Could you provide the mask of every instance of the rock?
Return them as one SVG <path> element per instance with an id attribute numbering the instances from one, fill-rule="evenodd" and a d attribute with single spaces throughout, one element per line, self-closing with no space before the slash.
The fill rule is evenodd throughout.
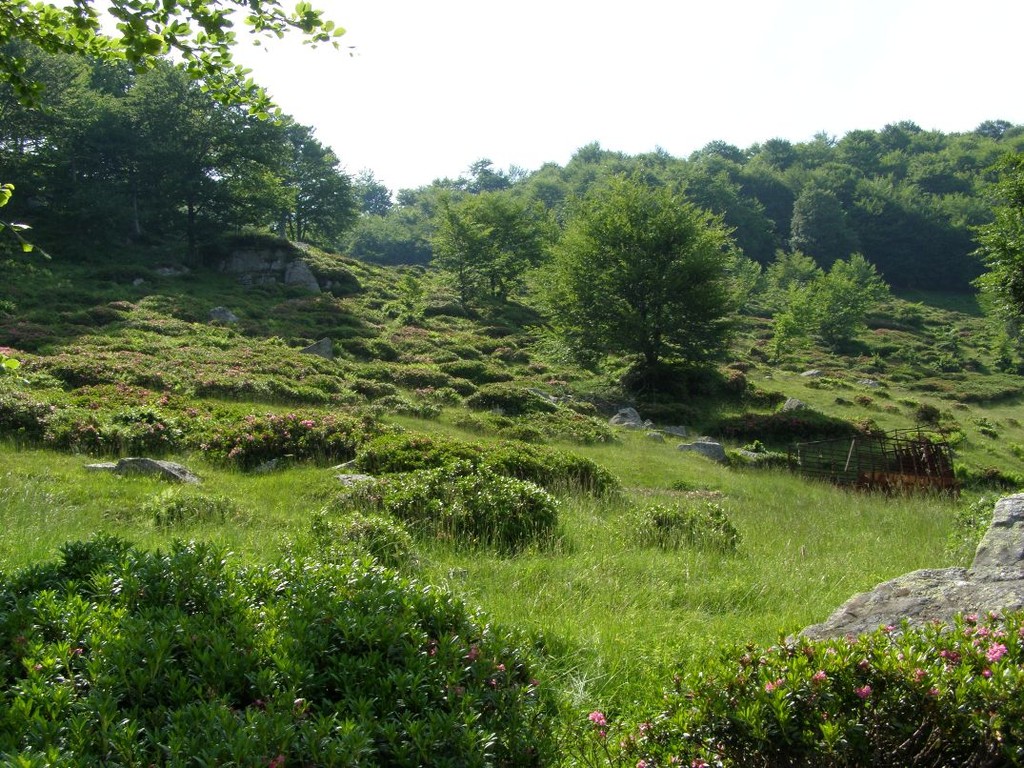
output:
<path id="1" fill-rule="evenodd" d="M 225 307 L 219 306 L 210 310 L 209 315 L 210 320 L 214 322 L 219 322 L 227 324 L 232 324 L 237 323 L 239 319 L 235 314 Z"/>
<path id="2" fill-rule="evenodd" d="M 814 378 L 821 377 L 825 374 L 822 371 L 815 369 L 812 370 L 805 371 L 800 374 L 801 378 L 802 377 Z"/>
<path id="3" fill-rule="evenodd" d="M 665 443 L 665 438 L 663 434 L 659 432 L 655 431 L 650 431 L 652 432 L 647 432 L 645 436 L 650 440 L 654 442 Z"/>
<path id="4" fill-rule="evenodd" d="M 689 437 L 689 431 L 687 427 L 683 426 L 668 426 L 661 428 L 661 431 L 666 434 L 672 435 L 678 437 Z"/>
<path id="5" fill-rule="evenodd" d="M 971 569 L 957 568 L 921 570 L 909 573 L 883 583 L 868 592 L 854 596 L 823 622 L 804 629 L 801 634 L 812 639 L 852 636 L 876 630 L 879 626 L 898 625 L 905 619 L 912 625 L 933 622 L 950 623 L 957 614 L 982 613 L 993 611 L 1012 611 L 1024 608 L 1024 493 L 1001 499 L 995 506 L 992 524 L 979 546 Z"/>
<path id="6" fill-rule="evenodd" d="M 369 475 L 356 473 L 352 474 L 339 474 L 335 477 L 340 481 L 342 485 L 349 488 L 374 480 L 374 477 Z"/>
<path id="7" fill-rule="evenodd" d="M 321 289 L 319 283 L 306 263 L 300 260 L 293 260 L 287 264 L 284 274 L 284 283 L 287 285 L 297 285 L 313 293 L 320 293 Z"/>
<path id="8" fill-rule="evenodd" d="M 788 398 L 781 408 L 781 411 L 785 412 L 805 410 L 809 409 L 809 406 L 805 403 L 795 398 Z"/>
<path id="9" fill-rule="evenodd" d="M 301 350 L 301 353 L 317 356 L 330 360 L 334 360 L 333 343 L 331 339 L 325 337 Z"/>
<path id="10" fill-rule="evenodd" d="M 1024 494 L 1017 494 L 999 500 L 995 505 L 992 523 L 979 544 L 972 566 L 972 571 L 984 568 L 1015 567 L 1024 567 Z"/>
<path id="11" fill-rule="evenodd" d="M 872 379 L 860 379 L 857 383 L 862 386 L 870 388 L 877 388 L 881 386 L 880 382 Z"/>
<path id="12" fill-rule="evenodd" d="M 145 284 L 146 281 L 142 278 L 141 277 L 139 278 L 135 278 L 132 282 L 132 286 L 135 287 L 139 287 Z"/>
<path id="13" fill-rule="evenodd" d="M 721 444 L 706 437 L 700 437 L 695 442 L 686 444 L 681 444 L 677 446 L 677 450 L 684 451 L 695 452 L 708 458 L 718 462 L 726 462 L 727 460 L 725 449 Z"/>
<path id="14" fill-rule="evenodd" d="M 299 258 L 294 250 L 283 247 L 268 247 L 260 249 L 237 249 L 219 265 L 220 271 L 237 276 L 240 283 L 244 285 L 263 285 L 283 283 L 287 285 L 298 285 L 314 293 L 321 293 L 321 287 L 307 264 Z"/>
<path id="15" fill-rule="evenodd" d="M 630 407 L 620 409 L 609 421 L 609 424 L 613 426 L 619 426 L 631 429 L 639 429 L 643 428 L 645 423 L 638 412 Z"/>
<path id="16" fill-rule="evenodd" d="M 184 466 L 176 463 L 148 458 L 140 457 L 121 458 L 115 463 L 108 462 L 86 465 L 86 469 L 92 471 L 110 471 L 119 475 L 148 475 L 175 482 L 190 484 L 201 484 L 201 479 Z"/>

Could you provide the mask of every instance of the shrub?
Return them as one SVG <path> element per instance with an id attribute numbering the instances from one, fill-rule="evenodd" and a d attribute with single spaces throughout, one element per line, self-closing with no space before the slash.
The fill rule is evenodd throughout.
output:
<path id="1" fill-rule="evenodd" d="M 500 383 L 484 384 L 465 400 L 467 407 L 477 410 L 498 410 L 509 415 L 521 415 L 527 413 L 549 413 L 556 410 L 557 406 L 546 398 L 520 385 Z"/>
<path id="2" fill-rule="evenodd" d="M 465 379 L 479 385 L 511 381 L 514 377 L 509 373 L 496 365 L 478 360 L 458 360 L 438 365 L 442 371 L 454 377 Z"/>
<path id="3" fill-rule="evenodd" d="M 339 505 L 380 511 L 404 521 L 417 534 L 463 546 L 493 548 L 506 553 L 514 553 L 530 545 L 544 542 L 556 529 L 558 518 L 557 502 L 539 486 L 487 470 L 475 468 L 469 463 L 457 463 L 449 466 L 388 477 L 361 484 L 339 498 Z"/>
<path id="4" fill-rule="evenodd" d="M 268 461 L 288 457 L 299 460 L 344 461 L 354 458 L 357 445 L 368 436 L 378 433 L 379 429 L 371 420 L 329 414 L 314 417 L 290 414 L 250 414 L 238 421 L 215 424 L 208 433 L 197 440 L 199 448 L 212 460 L 236 466 L 242 469 L 252 469 Z"/>
<path id="5" fill-rule="evenodd" d="M 360 447 L 356 461 L 356 465 L 360 471 L 374 475 L 405 472 L 441 467 L 463 460 L 475 461 L 481 452 L 481 447 L 451 438 L 404 433 L 376 437 Z"/>
<path id="6" fill-rule="evenodd" d="M 674 550 L 685 547 L 723 551 L 734 551 L 740 542 L 740 535 L 721 506 L 711 501 L 696 501 L 692 503 L 672 505 L 657 504 L 640 507 L 634 511 L 632 528 L 635 539 L 642 546 L 656 546 L 663 549 Z"/>
<path id="7" fill-rule="evenodd" d="M 572 453 L 518 442 L 508 442 L 490 446 L 437 436 L 406 434 L 380 436 L 369 441 L 360 448 L 356 463 L 360 471 L 375 475 L 447 467 L 461 461 L 507 476 L 531 482 L 546 488 L 556 490 L 572 489 L 601 495 L 619 488 L 619 483 L 610 472 L 596 462 Z"/>
<path id="8" fill-rule="evenodd" d="M 567 451 L 563 451 L 515 442 L 505 442 L 488 449 L 482 459 L 481 465 L 492 471 L 532 482 L 549 489 L 581 491 L 595 495 L 603 495 L 619 489 L 618 480 L 605 468 L 592 460 Z"/>
<path id="9" fill-rule="evenodd" d="M 374 514 L 354 513 L 338 521 L 329 521 L 322 511 L 313 518 L 313 537 L 322 550 L 329 551 L 336 548 L 347 554 L 354 551 L 367 554 L 383 566 L 397 569 L 409 566 L 415 561 L 412 537 L 402 523 L 390 517 Z"/>
<path id="10" fill-rule="evenodd" d="M 764 650 L 751 646 L 677 680 L 666 698 L 667 707 L 622 735 L 609 723 L 609 741 L 621 747 L 620 759 L 627 764 L 826 766 L 887 765 L 941 766 L 960 765 L 1018 765 L 1024 758 L 1024 678 L 1018 673 L 1024 660 L 1024 629 L 1021 615 L 957 618 L 953 627 L 884 628 L 854 640 L 841 639 L 815 642 L 800 638 Z"/>
<path id="11" fill-rule="evenodd" d="M 288 559 L 269 566 L 241 567 L 207 544 L 175 544 L 168 552 L 141 552 L 115 539 L 65 546 L 61 562 L 30 568 L 0 582 L 0 713 L 0 754 L 15 765 L 165 765 L 169 759 L 199 765 L 415 765 L 433 764 L 535 766 L 552 762 L 550 696 L 535 682 L 532 662 L 519 637 L 486 625 L 448 595 L 371 566 Z"/>
<path id="12" fill-rule="evenodd" d="M 806 410 L 802 411 L 777 412 L 768 414 L 750 413 L 721 418 L 711 427 L 711 433 L 720 434 L 731 439 L 758 439 L 774 443 L 811 440 L 854 435 L 858 432 L 858 427 L 844 420 L 824 415 L 815 411 Z"/>
<path id="13" fill-rule="evenodd" d="M 228 497 L 206 493 L 193 488 L 178 487 L 165 490 L 144 504 L 141 511 L 147 516 L 151 516 L 157 526 L 172 526 L 182 524 L 221 522 L 240 519 L 243 515 L 237 504 Z"/>

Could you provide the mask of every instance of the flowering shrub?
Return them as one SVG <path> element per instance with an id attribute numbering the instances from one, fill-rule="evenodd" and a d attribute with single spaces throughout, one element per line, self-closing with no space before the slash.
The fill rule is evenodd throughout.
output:
<path id="1" fill-rule="evenodd" d="M 894 765 L 933 766 L 968 765 L 987 766 L 1020 765 L 1024 756 L 1024 615 L 963 616 L 951 627 L 887 627 L 856 639 L 840 639 L 814 642 L 801 638 L 762 650 L 753 646 L 675 681 L 663 711 L 634 727 L 619 726 L 616 758 L 629 765 L 737 765 L 838 766 Z"/>
<path id="2" fill-rule="evenodd" d="M 415 533 L 469 547 L 483 546 L 512 554 L 534 543 L 543 543 L 555 531 L 558 520 L 558 502 L 537 485 L 505 476 L 463 462 L 436 469 L 422 470 L 363 483 L 339 498 L 338 506 L 377 510 L 405 521 Z"/>
<path id="3" fill-rule="evenodd" d="M 640 507 L 635 511 L 632 529 L 634 537 L 643 546 L 654 546 L 671 550 L 683 547 L 705 548 L 723 551 L 734 551 L 740 542 L 740 535 L 722 507 L 714 502 L 703 500 L 695 500 L 688 503 L 675 505 L 657 504 Z"/>
<path id="4" fill-rule="evenodd" d="M 210 432 L 201 438 L 200 449 L 215 461 L 232 464 L 242 469 L 252 469 L 267 461 L 287 457 L 300 460 L 343 461 L 354 457 L 357 446 L 366 436 L 376 434 L 378 429 L 372 420 L 330 414 L 314 416 L 289 414 L 250 414 L 238 421 L 216 423 Z"/>
<path id="5" fill-rule="evenodd" d="M 550 696 L 534 678 L 533 665 L 521 639 L 485 624 L 449 596 L 374 567 L 287 559 L 271 566 L 238 566 L 208 544 L 176 544 L 167 552 L 141 552 L 114 538 L 65 546 L 60 562 L 34 566 L 0 582 L 0 754 L 12 765 L 162 765 L 169 764 L 273 766 L 354 765 L 420 766 L 428 764 L 534 766 L 552 762 Z"/>

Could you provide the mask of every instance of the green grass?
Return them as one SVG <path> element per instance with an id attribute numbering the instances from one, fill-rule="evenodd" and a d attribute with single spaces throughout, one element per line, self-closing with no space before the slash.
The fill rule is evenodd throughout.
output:
<path id="1" fill-rule="evenodd" d="M 627 487 L 622 497 L 604 501 L 571 496 L 561 499 L 561 529 L 555 543 L 514 557 L 467 553 L 427 542 L 421 543 L 421 579 L 444 585 L 498 622 L 539 634 L 552 654 L 547 673 L 578 706 L 626 706 L 651 699 L 677 670 L 706 661 L 724 647 L 751 642 L 768 643 L 822 619 L 853 594 L 911 569 L 949 565 L 945 549 L 957 503 L 946 498 L 885 496 L 850 492 L 782 473 L 731 470 L 632 435 L 621 444 L 579 450 L 615 469 Z M 208 466 L 198 456 L 180 457 L 204 477 L 203 491 L 232 498 L 245 514 L 239 521 L 161 527 L 137 510 L 167 487 L 159 481 L 86 472 L 87 458 L 3 447 L 0 498 L 5 502 L 0 565 L 5 571 L 52 557 L 62 542 L 110 531 L 146 547 L 167 547 L 175 538 L 211 540 L 250 561 L 270 561 L 289 546 L 309 546 L 312 516 L 334 492 L 336 483 L 329 468 L 300 466 L 264 475 L 249 475 Z M 682 500 L 686 494 L 668 488 L 680 481 L 709 488 L 742 534 L 737 552 L 640 548 L 630 537 L 630 503 Z"/>
<path id="2" fill-rule="evenodd" d="M 770 642 L 825 618 L 850 596 L 912 569 L 953 565 L 947 546 L 958 508 L 968 503 L 943 497 L 892 497 L 841 490 L 781 472 L 731 469 L 675 449 L 676 437 L 659 444 L 638 433 L 619 431 L 611 444 L 552 443 L 593 459 L 612 471 L 625 487 L 618 499 L 561 498 L 560 532 L 550 544 L 509 558 L 419 541 L 417 576 L 446 586 L 497 622 L 529 630 L 548 653 L 547 674 L 572 703 L 582 707 L 654 706 L 677 669 L 698 667 L 727 645 Z M 431 421 L 396 415 L 364 398 L 352 385 L 441 370 L 439 364 L 472 360 L 514 375 L 517 384 L 592 400 L 608 411 L 628 401 L 610 371 L 625 371 L 628 361 L 610 361 L 602 372 L 576 367 L 559 348 L 510 323 L 527 315 L 524 307 L 484 307 L 476 318 L 433 315 L 401 304 L 398 271 L 346 263 L 364 288 L 357 295 L 310 297 L 272 286 L 245 292 L 223 275 L 200 270 L 185 278 L 158 278 L 129 253 L 103 266 L 52 264 L 50 277 L 20 282 L 11 289 L 19 317 L 0 318 L 0 344 L 39 352 L 22 356 L 33 397 L 75 400 L 76 407 L 101 409 L 112 394 L 81 387 L 73 377 L 130 384 L 123 403 L 163 409 L 165 416 L 184 420 L 191 406 L 225 421 L 240 421 L 246 414 L 336 408 L 369 409 L 402 428 L 486 442 L 504 437 L 483 418 L 472 432 L 456 427 L 469 411 L 451 403 Z M 921 295 L 914 306 L 895 300 L 880 311 L 849 357 L 809 346 L 772 365 L 759 353 L 772 332 L 766 320 L 744 317 L 729 361 L 740 366 L 752 388 L 800 399 L 826 415 L 856 422 L 871 419 L 884 430 L 912 427 L 921 404 L 939 409 L 941 425 L 957 438 L 957 462 L 979 474 L 988 467 L 1019 474 L 1024 456 L 1024 426 L 1019 419 L 1021 377 L 992 374 L 991 334 L 970 298 Z M 168 487 L 159 481 L 86 472 L 90 458 L 0 443 L 0 568 L 5 572 L 53 557 L 62 543 L 107 531 L 146 547 L 166 547 L 175 539 L 213 540 L 247 561 L 270 562 L 285 550 L 314 550 L 313 520 L 339 487 L 329 467 L 293 463 L 269 474 L 246 474 L 213 464 L 200 453 L 174 456 L 204 477 L 203 492 L 230 498 L 241 512 L 236 520 L 162 526 L 141 509 Z M 675 486 L 713 495 L 742 535 L 736 552 L 640 547 L 631 536 L 632 504 L 685 501 Z M 772 409 L 747 399 L 693 396 L 683 404 L 697 434 L 721 416 Z M 296 347 L 322 335 L 334 336 L 339 357 L 334 362 L 297 354 Z M 453 301 L 445 282 L 429 273 L 422 277 L 424 307 Z M 210 307 L 230 306 L 242 319 L 237 329 L 212 328 L 204 321 Z M 400 386 L 401 397 L 419 403 L 415 386 Z M 826 371 L 824 380 L 799 376 L 810 367 Z M 106 306 L 115 299 L 132 302 L 132 307 Z M 858 382 L 871 378 L 883 385 L 872 389 Z M 205 388 L 224 399 L 195 396 Z M 521 422 L 537 427 L 540 415 Z M 165 386 L 171 402 L 159 403 Z"/>

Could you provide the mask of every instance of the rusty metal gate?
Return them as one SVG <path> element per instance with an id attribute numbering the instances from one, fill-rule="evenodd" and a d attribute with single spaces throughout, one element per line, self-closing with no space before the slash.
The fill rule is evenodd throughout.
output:
<path id="1" fill-rule="evenodd" d="M 955 492 L 958 486 L 953 469 L 951 446 L 938 435 L 918 430 L 899 430 L 883 435 L 835 439 L 795 444 L 789 451 L 789 464 L 792 469 L 808 476 L 818 477 L 840 484 L 889 491 L 912 490 L 943 490 Z"/>

